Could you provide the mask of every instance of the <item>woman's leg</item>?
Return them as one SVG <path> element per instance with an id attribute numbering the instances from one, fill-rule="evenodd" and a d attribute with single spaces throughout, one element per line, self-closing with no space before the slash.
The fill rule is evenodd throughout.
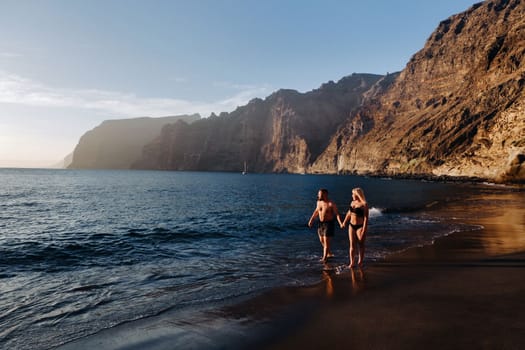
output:
<path id="1" fill-rule="evenodd" d="M 356 245 L 357 237 L 355 237 L 355 232 L 350 226 L 349 228 L 348 234 L 349 236 L 349 266 L 351 269 L 354 265 L 355 243 Z"/>
<path id="2" fill-rule="evenodd" d="M 359 255 L 358 264 L 361 268 L 363 265 L 364 258 L 365 252 L 365 236 L 363 232 L 363 231 L 362 227 L 361 229 L 357 230 L 356 234 L 359 245 Z"/>

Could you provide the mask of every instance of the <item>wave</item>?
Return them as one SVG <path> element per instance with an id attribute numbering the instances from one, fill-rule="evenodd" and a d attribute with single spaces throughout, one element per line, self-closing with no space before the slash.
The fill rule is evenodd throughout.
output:
<path id="1" fill-rule="evenodd" d="M 419 211 L 428 208 L 437 204 L 439 202 L 435 202 L 420 206 L 398 207 L 388 207 L 384 208 L 376 207 L 371 207 L 369 210 L 369 217 L 379 217 L 385 214 L 396 214 L 411 213 Z"/>
<path id="2" fill-rule="evenodd" d="M 182 231 L 158 227 L 152 228 L 129 228 L 116 233 L 78 233 L 66 238 L 52 238 L 48 237 L 23 241 L 5 241 L 0 244 L 0 268 L 5 267 L 13 271 L 65 271 L 84 267 L 130 265 L 141 261 L 145 259 L 149 260 L 166 256 L 177 256 L 178 250 L 207 245 L 211 241 L 227 239 L 234 236 L 229 234 L 216 231 L 208 231 L 192 230 Z M 0 278 L 5 278 L 3 274 Z"/>
<path id="3" fill-rule="evenodd" d="M 383 215 L 383 210 L 379 208 L 373 207 L 369 209 L 369 217 L 373 218 L 375 217 L 379 217 Z"/>
<path id="4" fill-rule="evenodd" d="M 128 229 L 124 235 L 125 237 L 142 241 L 154 241 L 157 243 L 192 242 L 205 239 L 218 239 L 231 237 L 231 235 L 227 233 L 216 231 L 186 230 L 175 230 L 162 227 L 156 227 L 152 229 L 144 228 Z"/>
<path id="5" fill-rule="evenodd" d="M 435 201 L 428 204 L 420 206 L 398 207 L 388 207 L 384 208 L 376 207 L 371 207 L 369 210 L 369 214 L 370 218 L 383 216 L 385 214 L 396 214 L 411 213 L 423 210 L 423 209 L 427 209 L 433 206 L 438 204 L 439 202 Z"/>
<path id="6" fill-rule="evenodd" d="M 403 206 L 392 206 L 379 209 L 380 210 L 382 214 L 402 214 L 418 212 L 435 208 L 441 204 L 441 202 L 437 201 L 433 201 L 431 202 L 422 204 Z"/>
<path id="7" fill-rule="evenodd" d="M 117 249 L 122 252 L 122 246 L 116 248 L 116 245 L 110 245 L 91 243 L 77 243 L 71 242 L 59 244 L 51 243 L 26 242 L 8 246 L 4 245 L 0 248 L 0 267 L 7 267 L 18 270 L 51 271 L 59 271 L 66 270 L 80 266 L 91 265 L 93 261 L 103 259 L 107 262 L 114 254 Z"/>

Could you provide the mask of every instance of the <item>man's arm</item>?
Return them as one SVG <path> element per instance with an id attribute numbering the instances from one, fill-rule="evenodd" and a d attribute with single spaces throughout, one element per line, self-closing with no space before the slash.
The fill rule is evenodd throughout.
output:
<path id="1" fill-rule="evenodd" d="M 335 203 L 333 201 L 332 203 L 333 207 L 333 211 L 336 216 L 338 222 L 341 227 L 342 223 L 339 212 L 338 213 L 338 209 Z"/>
<path id="2" fill-rule="evenodd" d="M 314 219 L 319 216 L 319 205 L 317 204 L 316 208 L 313 213 L 308 223 L 308 226 L 311 227 L 312 227 Z"/>
<path id="3" fill-rule="evenodd" d="M 346 225 L 347 223 L 350 219 L 350 214 L 351 213 L 347 212 L 344 219 L 342 223 L 340 223 L 341 228 L 343 229 Z"/>

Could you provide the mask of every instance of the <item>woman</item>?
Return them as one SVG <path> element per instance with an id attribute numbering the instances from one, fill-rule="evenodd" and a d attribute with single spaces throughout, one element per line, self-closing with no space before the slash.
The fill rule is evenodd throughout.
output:
<path id="1" fill-rule="evenodd" d="M 358 244 L 359 248 L 358 266 L 362 267 L 364 258 L 365 248 L 365 240 L 368 226 L 369 210 L 362 188 L 354 188 L 352 191 L 352 202 L 350 203 L 350 207 L 340 228 L 344 228 L 349 221 L 349 238 L 350 246 L 349 250 L 350 262 L 349 268 L 354 268 L 354 254 Z"/>

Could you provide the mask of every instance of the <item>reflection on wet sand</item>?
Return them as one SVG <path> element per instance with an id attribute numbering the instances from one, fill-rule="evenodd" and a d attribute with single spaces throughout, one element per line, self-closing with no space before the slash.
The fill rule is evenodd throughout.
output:
<path id="1" fill-rule="evenodd" d="M 490 255 L 509 254 L 524 251 L 525 249 L 525 232 L 523 232 L 523 228 L 525 225 L 525 214 L 523 210 L 516 208 L 505 208 L 500 214 L 501 216 L 494 218 L 490 218 L 490 217 L 482 219 L 481 224 L 484 226 L 487 233 L 482 243 L 484 247 L 485 252 Z"/>
<path id="2" fill-rule="evenodd" d="M 479 235 L 478 232 L 465 233 L 461 233 L 467 240 L 465 247 L 476 250 L 485 255 L 494 256 L 510 254 L 525 251 L 525 233 L 523 229 L 525 226 L 525 211 L 524 202 L 520 193 L 509 192 L 511 193 L 481 193 L 477 196 L 466 199 L 462 202 L 456 203 L 447 210 L 444 214 L 454 219 L 481 227 L 485 230 L 483 235 Z"/>
<path id="3" fill-rule="evenodd" d="M 323 271 L 323 278 L 325 282 L 325 294 L 328 299 L 330 299 L 333 297 L 334 293 L 333 280 L 331 275 L 330 272 L 326 271 Z"/>
<path id="4" fill-rule="evenodd" d="M 366 276 L 364 271 L 362 267 L 357 269 L 350 269 L 351 271 L 352 292 L 354 295 L 364 290 L 366 282 Z"/>
<path id="5" fill-rule="evenodd" d="M 337 298 L 341 297 L 346 298 L 350 292 L 350 294 L 355 295 L 361 292 L 365 289 L 367 280 L 365 270 L 362 268 L 357 268 L 353 269 L 348 269 L 348 271 L 340 274 L 333 271 L 323 271 L 322 275 L 324 286 L 324 297 L 329 300 L 333 299 L 335 295 Z"/>
<path id="6" fill-rule="evenodd" d="M 433 214 L 441 220 L 448 220 L 471 227 L 449 236 L 440 238 L 434 244 L 415 249 L 392 254 L 384 260 L 391 263 L 404 261 L 433 262 L 455 261 L 469 259 L 484 259 L 525 252 L 525 203 L 522 192 L 511 193 L 483 193 L 467 198 L 459 202 L 449 203 L 444 207 L 437 209 Z"/>

